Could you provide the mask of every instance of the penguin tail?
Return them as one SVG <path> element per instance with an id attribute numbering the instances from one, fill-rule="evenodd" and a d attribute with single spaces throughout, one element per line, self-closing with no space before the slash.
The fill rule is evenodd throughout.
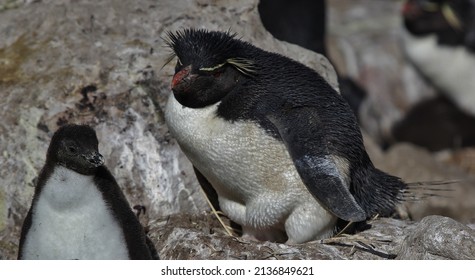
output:
<path id="1" fill-rule="evenodd" d="M 366 213 L 368 218 L 372 217 L 376 215 L 387 217 L 393 215 L 396 211 L 396 206 L 404 201 L 413 202 L 422 201 L 432 197 L 449 197 L 448 192 L 455 190 L 448 185 L 459 182 L 458 180 L 450 180 L 432 181 L 405 183 L 402 179 L 388 174 L 372 166 L 370 166 L 366 169 L 357 170 L 353 178 L 351 188 L 356 200 Z"/>
<path id="2" fill-rule="evenodd" d="M 383 216 L 390 216 L 395 212 L 396 206 L 404 200 L 405 193 L 407 193 L 408 185 L 401 179 L 395 176 L 390 175 L 370 165 L 369 167 L 356 170 L 352 178 L 350 189 L 359 205 L 363 208 L 366 213 L 368 218 L 372 217 L 376 215 Z"/>
<path id="3" fill-rule="evenodd" d="M 422 201 L 429 198 L 434 197 L 439 197 L 448 198 L 452 197 L 448 194 L 451 192 L 456 190 L 448 185 L 460 183 L 462 180 L 440 180 L 438 181 L 424 181 L 407 183 L 407 189 L 405 190 L 403 195 L 404 201 L 415 202 Z"/>

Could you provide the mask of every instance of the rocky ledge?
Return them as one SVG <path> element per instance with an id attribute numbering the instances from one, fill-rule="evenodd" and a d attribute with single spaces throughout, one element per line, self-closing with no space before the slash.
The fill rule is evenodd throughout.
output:
<path id="1" fill-rule="evenodd" d="M 406 221 L 388 218 L 380 218 L 368 222 L 364 231 L 351 235 L 347 235 L 296 245 L 291 245 L 268 242 L 251 241 L 227 235 L 212 213 L 208 213 L 200 216 L 192 216 L 176 215 L 157 220 L 151 225 L 149 234 L 156 243 L 157 248 L 162 259 L 238 259 L 242 260 L 257 259 L 297 260 L 302 259 L 334 260 L 341 259 L 371 259 L 376 260 L 389 259 L 475 259 L 475 230 L 452 219 L 441 216 L 428 216 L 417 222 Z"/>

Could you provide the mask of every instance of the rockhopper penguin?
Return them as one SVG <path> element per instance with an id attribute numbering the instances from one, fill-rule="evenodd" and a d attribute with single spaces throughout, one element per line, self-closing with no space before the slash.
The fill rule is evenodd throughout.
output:
<path id="1" fill-rule="evenodd" d="M 167 41 L 174 54 L 178 58 L 171 86 L 173 93 L 168 99 L 165 115 L 170 131 L 194 167 L 200 182 L 205 187 L 212 186 L 216 191 L 220 208 L 230 219 L 242 226 L 243 236 L 263 240 L 292 243 L 298 243 L 333 236 L 338 218 L 354 222 L 363 221 L 377 214 L 390 215 L 401 198 L 406 186 L 402 181 L 375 168 L 365 150 L 357 121 L 347 103 L 322 77 L 313 70 L 293 60 L 278 54 L 265 51 L 239 39 L 228 32 L 188 29 L 173 33 L 169 32 Z"/>
<path id="2" fill-rule="evenodd" d="M 151 242 L 147 238 L 141 225 L 132 210 L 112 175 L 104 165 L 104 159 L 98 151 L 98 142 L 95 132 L 91 127 L 84 125 L 65 125 L 58 129 L 53 136 L 47 152 L 46 162 L 39 176 L 31 207 L 24 221 L 20 241 L 18 259 L 147 259 L 158 258 L 156 251 Z"/>
<path id="3" fill-rule="evenodd" d="M 407 0 L 403 6 L 402 13 L 404 26 L 403 31 L 403 46 L 407 56 L 424 77 L 440 90 L 460 108 L 468 114 L 475 115 L 475 10 L 475 0 Z"/>

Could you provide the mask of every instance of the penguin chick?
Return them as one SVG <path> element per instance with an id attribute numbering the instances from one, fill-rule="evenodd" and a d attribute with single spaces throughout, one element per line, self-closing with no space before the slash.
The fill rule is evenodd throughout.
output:
<path id="1" fill-rule="evenodd" d="M 58 129 L 53 136 L 47 152 L 46 162 L 39 176 L 31 207 L 24 221 L 20 241 L 18 259 L 150 259 L 158 257 L 151 241 L 147 238 L 141 225 L 134 214 L 114 178 L 105 166 L 103 157 L 98 151 L 98 142 L 95 132 L 91 127 L 84 125 L 65 125 Z"/>
<path id="2" fill-rule="evenodd" d="M 330 237 L 334 232 L 338 218 L 353 222 L 364 221 L 375 214 L 390 215 L 401 198 L 406 186 L 402 181 L 375 168 L 365 150 L 357 121 L 349 106 L 339 94 L 315 71 L 293 60 L 278 54 L 265 51 L 236 38 L 234 34 L 203 30 L 188 29 L 168 34 L 168 44 L 178 59 L 171 85 L 173 93 L 169 98 L 166 108 L 165 115 L 170 131 L 194 167 L 199 181 L 205 188 L 211 186 L 216 192 L 221 210 L 233 221 L 242 226 L 244 237 L 280 242 L 301 243 L 316 239 Z"/>

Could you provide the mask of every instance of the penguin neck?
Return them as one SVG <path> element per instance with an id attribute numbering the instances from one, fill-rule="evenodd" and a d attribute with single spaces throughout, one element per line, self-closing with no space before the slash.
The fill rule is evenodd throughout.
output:
<path id="1" fill-rule="evenodd" d="M 87 204 L 87 199 L 91 196 L 97 195 L 98 190 L 94 182 L 94 177 L 90 175 L 84 175 L 62 166 L 56 165 L 53 169 L 42 190 L 41 196 L 53 207 L 57 209 L 70 209 L 80 207 L 83 205 Z"/>

